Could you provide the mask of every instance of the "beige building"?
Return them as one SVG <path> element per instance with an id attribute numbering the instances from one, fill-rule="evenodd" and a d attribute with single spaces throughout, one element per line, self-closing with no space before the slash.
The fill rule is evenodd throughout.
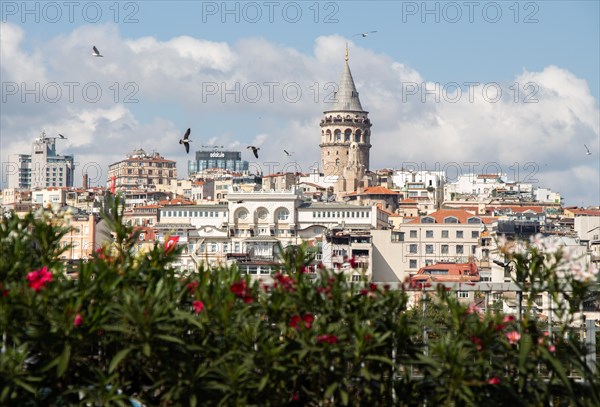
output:
<path id="1" fill-rule="evenodd" d="M 68 223 L 71 227 L 71 231 L 61 239 L 60 244 L 64 247 L 68 247 L 66 251 L 62 254 L 61 258 L 65 260 L 72 260 L 81 259 L 85 260 L 91 257 L 96 247 L 96 220 L 93 214 L 72 214 L 66 218 Z"/>
<path id="2" fill-rule="evenodd" d="M 425 216 L 418 217 L 408 222 L 400 224 L 398 228 L 391 230 L 372 230 L 374 251 L 373 258 L 373 281 L 402 281 L 408 276 L 416 273 L 421 267 L 443 261 L 458 262 L 466 262 L 472 256 L 480 265 L 482 260 L 488 265 L 488 258 L 478 258 L 478 256 L 489 256 L 489 251 L 481 250 L 481 243 L 487 229 L 496 218 L 476 215 L 469 212 L 460 210 L 446 210 L 442 209 Z"/>
<path id="3" fill-rule="evenodd" d="M 155 189 L 169 187 L 172 181 L 177 181 L 176 161 L 167 160 L 157 152 L 148 155 L 143 149 L 138 149 L 128 154 L 126 159 L 110 165 L 108 172 L 107 187 L 111 187 L 113 177 L 115 177 L 115 186 L 117 190 L 140 189 Z"/>

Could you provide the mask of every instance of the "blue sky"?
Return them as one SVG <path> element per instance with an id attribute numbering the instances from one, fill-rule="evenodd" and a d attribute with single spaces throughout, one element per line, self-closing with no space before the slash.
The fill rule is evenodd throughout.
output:
<path id="1" fill-rule="evenodd" d="M 600 93 L 600 1 L 489 2 L 375 1 L 226 2 L 231 13 L 224 15 L 224 2 L 146 1 L 141 2 L 77 2 L 71 23 L 66 5 L 57 1 L 62 15 L 55 18 L 55 9 L 39 1 L 26 4 L 33 13 L 22 15 L 23 2 L 2 3 L 2 82 L 29 83 L 39 74 L 41 83 L 103 79 L 104 98 L 108 99 L 110 82 L 137 84 L 137 103 L 101 103 L 33 104 L 11 96 L 2 99 L 2 161 L 29 144 L 41 127 L 74 131 L 65 150 L 102 167 L 123 157 L 135 144 L 177 160 L 180 177 L 186 175 L 186 158 L 177 147 L 162 143 L 190 126 L 199 145 L 214 141 L 241 149 L 250 143 L 264 143 L 265 160 L 283 160 L 275 152 L 297 143 L 296 158 L 303 169 L 319 159 L 319 121 L 324 107 L 325 84 L 340 79 L 346 41 L 350 43 L 350 64 L 364 106 L 373 121 L 372 167 L 399 167 L 405 162 L 425 162 L 427 167 L 453 162 L 498 163 L 504 173 L 517 161 L 520 174 L 527 173 L 529 161 L 537 164 L 534 179 L 538 185 L 560 191 L 569 205 L 600 204 L 600 153 L 598 100 Z M 263 83 L 270 80 L 283 84 L 293 80 L 302 84 L 303 98 L 299 103 L 243 103 L 204 98 L 199 94 L 207 82 Z M 390 99 L 405 90 L 406 83 L 461 84 L 460 104 L 422 100 L 418 96 Z M 498 103 L 462 103 L 467 89 L 464 82 L 495 83 L 502 88 L 505 99 Z M 520 100 L 529 90 L 523 86 L 531 81 L 535 86 L 536 106 L 509 102 L 515 96 L 510 84 L 518 83 Z M 74 54 L 89 59 L 92 42 L 106 55 L 103 61 L 88 61 L 78 68 Z M 128 141 L 103 152 L 93 140 L 113 138 Z M 319 103 L 308 103 L 310 83 L 319 83 Z M 14 61 L 22 60 L 32 71 L 21 72 Z M 432 151 L 432 146 L 451 141 L 445 151 Z M 584 143 L 594 152 L 592 156 L 581 155 Z M 67 56 L 54 52 L 48 46 L 69 50 Z M 374 30 L 378 31 L 364 38 L 353 34 Z M 3 137 L 18 132 L 18 142 Z M 95 12 L 99 9 L 102 16 L 94 23 Z M 34 113 L 39 120 L 25 120 Z M 273 7 L 273 19 L 269 18 L 269 7 Z"/>

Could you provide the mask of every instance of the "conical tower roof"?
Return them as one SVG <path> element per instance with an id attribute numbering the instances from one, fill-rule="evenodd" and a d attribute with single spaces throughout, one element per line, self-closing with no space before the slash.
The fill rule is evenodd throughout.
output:
<path id="1" fill-rule="evenodd" d="M 343 72 L 338 86 L 338 91 L 334 93 L 334 102 L 328 111 L 357 111 L 362 112 L 364 111 L 361 105 L 354 81 L 348 63 L 348 50 L 346 47 L 346 59 Z"/>

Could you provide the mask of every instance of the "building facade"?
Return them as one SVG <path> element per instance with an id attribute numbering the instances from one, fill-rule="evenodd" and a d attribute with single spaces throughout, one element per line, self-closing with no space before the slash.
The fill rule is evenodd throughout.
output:
<path id="1" fill-rule="evenodd" d="M 148 155 L 143 149 L 137 149 L 128 154 L 126 159 L 109 165 L 107 186 L 110 187 L 114 176 L 116 189 L 122 190 L 135 189 L 156 189 L 160 186 L 167 186 L 177 179 L 176 161 L 166 159 L 157 152 Z"/>
<path id="2" fill-rule="evenodd" d="M 9 158 L 8 175 L 8 182 L 9 188 L 25 188 L 30 189 L 52 187 L 72 187 L 73 183 L 75 166 L 73 155 L 61 155 L 56 153 L 56 140 L 61 138 L 55 137 L 47 137 L 45 131 L 42 130 L 40 137 L 36 138 L 32 144 L 32 151 L 30 155 L 24 154 L 11 155 Z"/>
<path id="3" fill-rule="evenodd" d="M 249 163 L 241 159 L 241 152 L 237 151 L 229 151 L 216 148 L 209 150 L 204 150 L 196 151 L 195 160 L 188 161 L 188 173 L 189 177 L 201 176 L 208 170 L 216 169 L 234 172 L 244 172 L 248 171 Z"/>

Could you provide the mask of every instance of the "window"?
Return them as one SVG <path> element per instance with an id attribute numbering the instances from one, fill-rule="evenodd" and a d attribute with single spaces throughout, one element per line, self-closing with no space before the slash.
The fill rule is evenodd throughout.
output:
<path id="1" fill-rule="evenodd" d="M 392 231 L 391 236 L 391 241 L 394 242 L 400 242 L 404 241 L 404 232 L 400 232 Z"/>
<path id="2" fill-rule="evenodd" d="M 287 209 L 283 208 L 279 210 L 278 215 L 277 217 L 279 221 L 284 221 L 288 220 L 289 216 L 289 212 Z"/>
<path id="3" fill-rule="evenodd" d="M 409 260 L 409 268 L 412 269 L 416 269 L 417 267 L 417 261 L 416 259 L 413 259 Z"/>
<path id="4" fill-rule="evenodd" d="M 448 238 L 449 236 L 449 231 L 447 230 L 442 230 L 441 234 L 442 238 Z"/>
<path id="5" fill-rule="evenodd" d="M 456 238 L 463 238 L 464 236 L 464 232 L 462 231 L 456 231 Z"/>
<path id="6" fill-rule="evenodd" d="M 416 253 L 418 252 L 417 245 L 418 244 L 410 244 L 409 247 L 409 252 L 412 253 Z"/>
<path id="7" fill-rule="evenodd" d="M 481 224 L 482 222 L 480 218 L 474 217 L 472 217 L 467 220 L 468 225 L 469 224 Z"/>
<path id="8" fill-rule="evenodd" d="M 465 291 L 458 291 L 457 294 L 458 294 L 458 298 L 469 298 L 469 292 Z"/>
<path id="9" fill-rule="evenodd" d="M 426 230 L 426 238 L 433 238 L 433 230 Z"/>
<path id="10" fill-rule="evenodd" d="M 268 211 L 266 209 L 262 208 L 261 208 L 257 211 L 257 215 L 258 219 L 263 221 L 267 219 L 268 215 Z"/>
<path id="11" fill-rule="evenodd" d="M 433 245 L 429 244 L 427 245 L 426 246 L 426 254 L 433 254 L 434 252 Z"/>
<path id="12" fill-rule="evenodd" d="M 463 254 L 464 252 L 464 246 L 462 245 L 457 245 L 456 248 L 456 254 Z"/>
<path id="13" fill-rule="evenodd" d="M 246 219 L 248 215 L 248 211 L 244 209 L 243 209 L 238 212 L 238 216 L 237 216 L 239 220 L 244 220 Z"/>
<path id="14" fill-rule="evenodd" d="M 449 245 L 445 244 L 444 244 L 442 245 L 441 246 L 441 254 L 448 254 L 449 252 Z"/>
<path id="15" fill-rule="evenodd" d="M 472 231 L 471 233 L 471 237 L 475 239 L 479 237 L 479 231 Z"/>
<path id="16" fill-rule="evenodd" d="M 458 223 L 458 219 L 455 217 L 449 216 L 451 217 L 447 217 L 444 219 L 444 223 L 451 224 L 453 224 Z"/>
<path id="17" fill-rule="evenodd" d="M 417 230 L 410 230 L 410 238 L 417 238 Z"/>
<path id="18" fill-rule="evenodd" d="M 421 223 L 435 223 L 435 219 L 431 217 L 427 216 L 421 219 Z"/>

